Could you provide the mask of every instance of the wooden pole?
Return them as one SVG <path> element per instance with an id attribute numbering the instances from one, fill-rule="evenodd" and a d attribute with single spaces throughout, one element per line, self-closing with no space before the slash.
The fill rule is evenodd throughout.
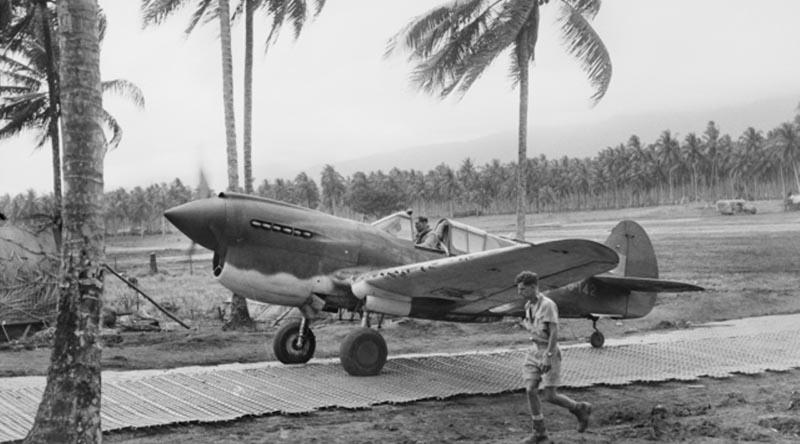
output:
<path id="1" fill-rule="evenodd" d="M 173 315 L 171 313 L 161 306 L 136 286 L 122 276 L 114 270 L 107 264 L 103 264 L 104 267 L 114 275 L 144 297 L 156 307 L 170 318 L 178 323 L 186 329 L 190 329 L 190 327 Z"/>

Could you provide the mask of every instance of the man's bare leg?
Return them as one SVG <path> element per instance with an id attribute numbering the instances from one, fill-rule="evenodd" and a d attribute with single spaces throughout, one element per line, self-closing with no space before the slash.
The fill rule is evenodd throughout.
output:
<path id="1" fill-rule="evenodd" d="M 576 416 L 578 423 L 578 431 L 582 433 L 586 430 L 591 412 L 591 404 L 584 402 L 577 402 L 565 395 L 558 393 L 556 387 L 544 387 L 544 400 L 551 403 L 567 409 Z"/>
<path id="2" fill-rule="evenodd" d="M 541 408 L 541 404 L 538 392 L 540 381 L 540 379 L 532 379 L 526 381 L 526 393 L 528 401 L 529 411 L 533 420 L 534 428 L 534 434 L 523 442 L 527 444 L 542 444 L 550 442 L 548 438 Z"/>

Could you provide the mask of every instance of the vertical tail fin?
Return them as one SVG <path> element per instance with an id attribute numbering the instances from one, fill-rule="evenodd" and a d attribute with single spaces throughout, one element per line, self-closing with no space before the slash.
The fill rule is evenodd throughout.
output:
<path id="1" fill-rule="evenodd" d="M 651 241 L 642 227 L 637 223 L 631 220 L 623 220 L 614 227 L 605 244 L 617 252 L 620 257 L 619 265 L 609 273 L 617 276 L 651 278 L 658 278 L 658 268 L 657 261 Z"/>

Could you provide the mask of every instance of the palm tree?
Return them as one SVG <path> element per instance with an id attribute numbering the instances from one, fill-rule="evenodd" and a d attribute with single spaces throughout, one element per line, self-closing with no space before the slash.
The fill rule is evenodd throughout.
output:
<path id="1" fill-rule="evenodd" d="M 96 123 L 102 118 L 102 94 L 100 87 L 98 17 L 97 0 L 59 0 L 58 33 L 61 47 L 60 92 L 64 137 L 64 156 L 66 192 L 64 210 L 65 246 L 63 273 L 55 340 L 45 390 L 31 430 L 24 443 L 49 443 L 55 440 L 67 443 L 100 443 L 102 438 L 100 424 L 101 388 L 100 346 L 98 342 L 99 319 L 103 289 L 101 211 L 103 161 L 106 149 L 103 131 Z"/>
<path id="2" fill-rule="evenodd" d="M 334 216 L 336 213 L 336 207 L 340 205 L 346 192 L 345 182 L 343 177 L 335 170 L 333 166 L 326 164 L 321 175 L 322 201 L 323 208 L 328 208 Z"/>
<path id="3" fill-rule="evenodd" d="M 294 201 L 300 204 L 312 209 L 316 208 L 319 202 L 319 191 L 315 182 L 309 178 L 305 172 L 301 172 L 296 177 L 293 184 L 294 197 Z"/>
<path id="4" fill-rule="evenodd" d="M 216 0 L 216 8 L 212 8 L 213 0 L 196 0 L 196 8 L 185 31 L 188 36 L 202 19 L 211 20 L 215 15 L 218 20 L 220 32 L 221 58 L 223 77 L 223 99 L 226 140 L 228 191 L 235 191 L 239 190 L 238 159 L 235 125 L 233 78 L 229 0 Z M 142 0 L 143 18 L 145 25 L 160 24 L 169 16 L 187 4 L 191 0 Z M 246 328 L 254 324 L 249 314 L 245 298 L 234 293 L 231 302 L 231 319 L 226 328 Z"/>
<path id="5" fill-rule="evenodd" d="M 308 0 L 241 0 L 234 18 L 243 10 L 245 19 L 244 104 L 243 149 L 244 177 L 244 191 L 249 194 L 253 192 L 252 162 L 252 93 L 254 30 L 253 16 L 256 10 L 264 8 L 273 19 L 266 43 L 267 48 L 275 42 L 284 23 L 289 22 L 293 25 L 295 32 L 294 37 L 298 38 L 307 18 Z M 326 0 L 315 0 L 315 16 L 319 14 Z"/>
<path id="6" fill-rule="evenodd" d="M 448 210 L 450 218 L 454 217 L 455 210 L 454 209 L 455 201 L 460 191 L 460 186 L 455 173 L 450 167 L 443 163 L 437 166 L 433 171 L 433 188 L 441 201 L 448 202 Z"/>
<path id="7" fill-rule="evenodd" d="M 704 161 L 701 147 L 702 143 L 695 133 L 689 133 L 684 140 L 684 156 L 691 170 L 691 183 L 693 194 L 693 200 L 698 200 L 699 193 L 698 188 L 699 174 L 698 172 Z"/>
<path id="8" fill-rule="evenodd" d="M 658 150 L 659 162 L 668 179 L 669 193 L 669 198 L 670 204 L 675 203 L 673 194 L 674 186 L 674 181 L 673 177 L 675 172 L 680 166 L 680 145 L 677 139 L 674 138 L 669 130 L 664 130 L 656 141 L 656 145 Z"/>
<path id="9" fill-rule="evenodd" d="M 40 41 L 45 54 L 45 69 L 49 95 L 49 107 L 48 114 L 57 116 L 59 107 L 58 78 L 56 63 L 57 46 L 52 42 L 53 17 L 45 0 L 24 2 L 16 11 L 23 11 L 21 15 L 15 18 L 12 13 L 13 9 L 12 0 L 0 0 L 0 9 L 8 12 L 0 15 L 0 27 L 3 31 L 0 39 L 0 43 L 6 47 L 3 56 L 9 51 L 15 51 L 23 44 L 29 44 L 33 41 Z M 53 221 L 56 246 L 60 249 L 62 220 L 60 210 L 62 205 L 60 144 L 57 120 L 51 119 L 49 128 L 50 134 L 53 169 L 54 209 Z"/>
<path id="10" fill-rule="evenodd" d="M 438 92 L 444 98 L 456 91 L 463 95 L 494 60 L 507 49 L 512 48 L 511 70 L 515 85 L 519 83 L 519 117 L 518 156 L 516 180 L 516 237 L 524 240 L 526 196 L 523 170 L 527 156 L 527 128 L 529 65 L 534 60 L 535 48 L 539 32 L 540 8 L 547 0 L 455 0 L 414 19 L 390 41 L 387 55 L 400 46 L 411 50 L 410 59 L 418 62 L 413 77 L 414 83 L 421 89 L 430 93 Z M 560 20 L 562 33 L 568 52 L 580 60 L 595 90 L 592 97 L 595 103 L 603 97 L 610 83 L 612 68 L 610 58 L 604 44 L 589 22 L 596 16 L 600 6 L 600 0 L 560 0 Z"/>
<path id="11" fill-rule="evenodd" d="M 791 166 L 794 173 L 796 189 L 800 190 L 800 124 L 795 124 L 792 122 L 784 122 L 774 130 L 774 137 L 772 144 L 779 152 L 784 165 Z M 783 190 L 785 195 L 786 190 Z"/>
<path id="12" fill-rule="evenodd" d="M 20 10 L 25 13 L 8 23 L 0 41 L 7 48 L 0 56 L 0 80 L 6 79 L 0 86 L 0 121 L 5 120 L 6 124 L 0 128 L 0 140 L 14 137 L 27 129 L 39 132 L 36 148 L 41 148 L 49 139 L 51 144 L 54 192 L 53 219 L 54 236 L 57 248 L 61 247 L 61 209 L 62 205 L 60 136 L 59 131 L 60 107 L 58 86 L 59 82 L 57 69 L 59 55 L 56 47 L 52 42 L 51 34 L 56 27 L 47 0 L 30 0 Z M 144 108 L 144 96 L 140 89 L 134 84 L 125 80 L 102 81 L 101 87 L 104 92 L 113 92 L 131 100 L 139 108 Z M 122 129 L 112 115 L 102 109 L 102 120 L 112 135 L 108 148 L 113 149 L 121 142 Z M 101 24 L 100 40 L 102 41 L 105 18 L 101 13 L 98 17 Z M 0 10 L 8 1 L 0 0 Z"/>
<path id="13" fill-rule="evenodd" d="M 60 117 L 57 97 L 55 108 L 51 103 L 53 97 L 48 87 L 49 82 L 46 73 L 39 64 L 47 58 L 34 43 L 25 50 L 10 54 L 0 55 L 0 79 L 7 78 L 10 82 L 0 85 L 0 119 L 8 122 L 0 128 L 0 140 L 14 137 L 27 130 L 33 130 L 38 132 L 36 148 L 40 148 L 49 140 L 59 143 L 58 121 Z M 128 99 L 140 109 L 144 108 L 145 100 L 143 93 L 138 86 L 124 79 L 117 79 L 101 82 L 101 91 L 114 93 Z M 101 120 L 106 126 L 111 136 L 107 148 L 115 149 L 121 141 L 123 133 L 122 128 L 113 116 L 103 109 L 101 113 Z M 54 174 L 59 171 L 57 178 L 60 183 L 60 161 L 54 160 Z M 53 157 L 60 160 L 60 151 L 54 148 Z"/>
<path id="14" fill-rule="evenodd" d="M 145 26 L 161 24 L 171 15 L 192 1 L 196 2 L 196 8 L 185 31 L 187 35 L 191 34 L 201 20 L 211 21 L 214 17 L 218 18 L 220 32 L 221 58 L 223 77 L 223 100 L 226 140 L 228 191 L 235 191 L 239 189 L 238 160 L 235 126 L 235 121 L 233 87 L 233 76 L 230 19 L 230 8 L 228 0 L 142 0 L 143 19 Z M 216 4 L 216 8 L 211 7 Z"/>

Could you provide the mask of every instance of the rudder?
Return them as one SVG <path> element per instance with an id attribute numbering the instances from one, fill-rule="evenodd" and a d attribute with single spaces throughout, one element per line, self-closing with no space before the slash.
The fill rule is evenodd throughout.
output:
<path id="1" fill-rule="evenodd" d="M 620 276 L 652 278 L 658 278 L 658 267 L 654 249 L 648 235 L 639 224 L 631 220 L 623 220 L 614 227 L 605 244 L 617 252 L 620 257 L 619 265 L 609 274 Z"/>

